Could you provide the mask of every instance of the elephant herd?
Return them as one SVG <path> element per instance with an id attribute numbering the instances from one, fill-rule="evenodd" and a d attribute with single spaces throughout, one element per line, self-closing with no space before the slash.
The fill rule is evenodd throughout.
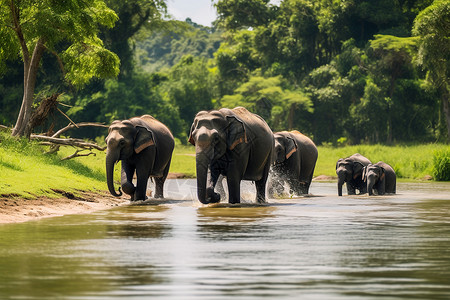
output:
<path id="1" fill-rule="evenodd" d="M 214 189 L 220 190 L 222 178 L 226 178 L 228 189 L 229 203 L 240 203 L 240 181 L 245 180 L 255 181 L 256 199 L 260 204 L 266 201 L 266 186 L 269 178 L 268 190 L 271 196 L 284 190 L 284 183 L 288 184 L 291 192 L 297 194 L 308 194 L 318 154 L 317 148 L 311 139 L 297 131 L 285 131 L 273 133 L 263 118 L 242 107 L 232 109 L 224 108 L 217 110 L 199 112 L 195 117 L 189 132 L 189 142 L 195 146 L 196 156 L 197 191 L 198 200 L 204 204 L 220 202 L 222 196 Z M 123 192 L 131 196 L 132 201 L 146 199 L 147 184 L 150 177 L 155 178 L 155 198 L 163 198 L 163 186 L 168 174 L 175 143 L 171 132 L 165 125 L 149 115 L 145 115 L 127 120 L 115 121 L 110 125 L 106 139 L 107 146 L 106 163 L 107 184 L 111 195 L 121 196 Z M 395 193 L 396 179 L 394 170 L 386 163 L 380 162 L 373 164 L 366 158 L 358 153 L 343 159 L 339 159 L 336 165 L 336 172 L 338 176 L 338 195 L 342 196 L 342 184 L 346 182 L 348 194 L 365 193 L 372 195 L 374 190 L 380 195 L 387 193 Z M 114 164 L 121 160 L 121 188 L 116 192 L 113 181 Z M 132 181 L 136 173 L 136 187 Z"/>

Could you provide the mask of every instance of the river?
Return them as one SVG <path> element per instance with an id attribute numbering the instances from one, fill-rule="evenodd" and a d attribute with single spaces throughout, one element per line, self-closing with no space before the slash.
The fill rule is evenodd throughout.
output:
<path id="1" fill-rule="evenodd" d="M 337 197 L 336 183 L 312 182 L 311 196 L 288 199 L 270 199 L 267 205 L 244 204 L 236 206 L 224 204 L 205 206 L 196 201 L 195 180 L 168 180 L 165 187 L 167 199 L 150 201 L 147 205 L 131 205 L 85 215 L 73 215 L 15 224 L 0 225 L 0 299 L 280 299 L 450 299 L 450 183 L 398 183 L 396 195 L 370 197 L 366 195 Z M 244 200 L 254 198 L 254 187 L 245 183 L 242 193 Z"/>

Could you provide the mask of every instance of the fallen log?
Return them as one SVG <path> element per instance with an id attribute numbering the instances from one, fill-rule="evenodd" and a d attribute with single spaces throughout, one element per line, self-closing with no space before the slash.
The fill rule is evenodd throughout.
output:
<path id="1" fill-rule="evenodd" d="M 41 135 L 31 135 L 30 138 L 36 140 L 40 140 L 44 141 L 48 145 L 49 143 L 54 144 L 64 145 L 77 147 L 85 149 L 96 149 L 100 151 L 104 151 L 107 147 L 101 147 L 97 144 L 84 141 L 85 140 L 70 138 L 60 138 L 52 137 Z"/>

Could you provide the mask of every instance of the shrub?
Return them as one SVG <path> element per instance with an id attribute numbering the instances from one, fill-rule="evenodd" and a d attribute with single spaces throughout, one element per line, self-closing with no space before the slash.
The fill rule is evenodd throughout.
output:
<path id="1" fill-rule="evenodd" d="M 450 181 L 450 151 L 446 150 L 442 150 L 440 151 L 435 151 L 433 157 L 433 174 L 434 180 L 439 181 Z"/>

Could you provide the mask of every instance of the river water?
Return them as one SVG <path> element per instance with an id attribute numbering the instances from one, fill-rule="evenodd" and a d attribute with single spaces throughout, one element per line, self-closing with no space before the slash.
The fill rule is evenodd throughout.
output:
<path id="1" fill-rule="evenodd" d="M 202 206 L 196 201 L 195 180 L 167 180 L 165 200 L 153 200 L 147 205 L 132 205 L 86 215 L 74 215 L 16 224 L 0 225 L 0 299 L 263 299 L 450 299 L 450 183 L 397 183 L 398 195 L 370 197 L 366 195 L 337 197 L 336 183 L 314 182 L 311 187 L 312 196 L 288 199 L 270 199 L 268 205 L 260 206 L 251 204 Z M 254 187 L 245 184 L 242 192 L 244 199 L 254 198 Z"/>

